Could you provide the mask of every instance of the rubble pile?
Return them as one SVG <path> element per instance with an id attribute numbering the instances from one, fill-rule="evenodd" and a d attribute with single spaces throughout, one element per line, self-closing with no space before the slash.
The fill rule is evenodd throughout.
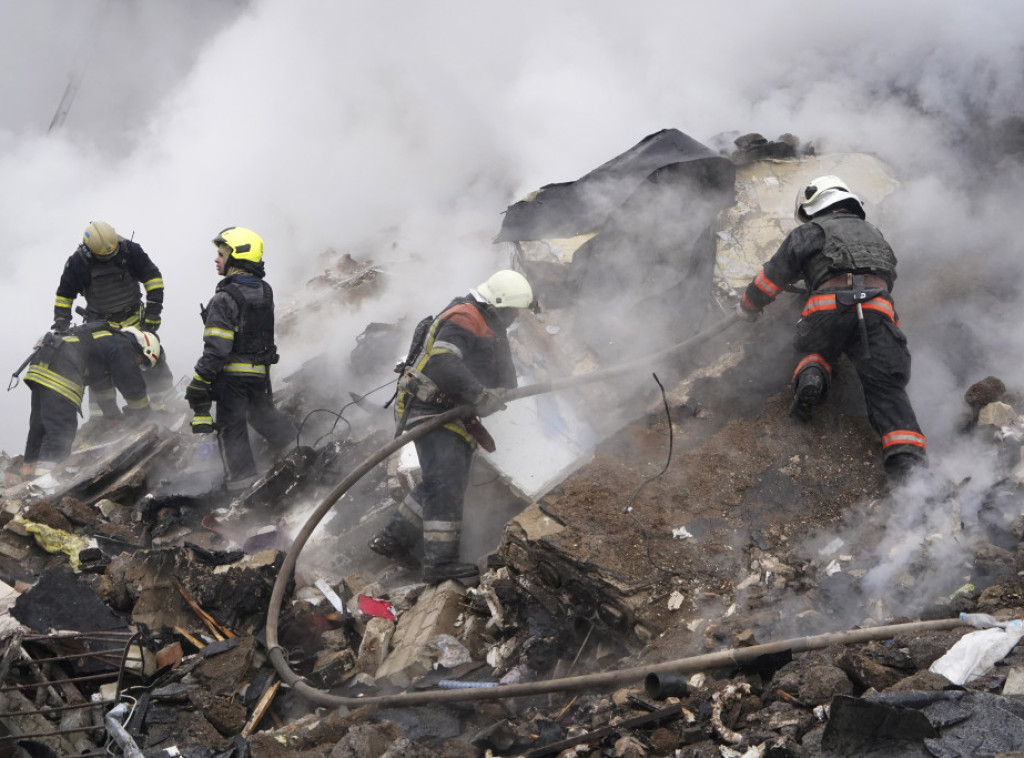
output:
<path id="1" fill-rule="evenodd" d="M 955 682 L 930 670 L 972 627 L 903 632 L 865 643 L 837 644 L 801 652 L 800 636 L 906 621 L 895 608 L 877 606 L 879 617 L 850 619 L 840 605 L 855 596 L 859 610 L 872 605 L 855 587 L 866 574 L 853 541 L 822 555 L 803 554 L 798 532 L 840 518 L 817 511 L 832 495 L 804 496 L 798 508 L 764 510 L 729 493 L 749 490 L 758 466 L 777 467 L 799 482 L 811 474 L 828 483 L 827 471 L 804 474 L 801 462 L 744 452 L 751 465 L 726 481 L 700 483 L 694 477 L 748 429 L 783 416 L 786 397 L 769 398 L 761 417 L 727 423 L 699 381 L 688 390 L 706 401 L 671 408 L 680 459 L 638 492 L 637 472 L 664 451 L 670 421 L 654 412 L 607 440 L 591 463 L 510 522 L 477 588 L 451 582 L 431 588 L 391 569 L 291 582 L 279 629 L 289 666 L 310 686 L 366 706 L 340 706 L 329 714 L 291 691 L 268 660 L 263 634 L 268 602 L 290 540 L 266 503 L 288 503 L 319 454 L 296 450 L 234 504 L 207 495 L 181 500 L 122 485 L 148 449 L 190 447 L 191 437 L 168 443 L 146 428 L 82 468 L 106 473 L 88 484 L 44 490 L 45 482 L 18 485 L 5 491 L 4 556 L 18 555 L 18 570 L 4 572 L 10 609 L 3 644 L 5 729 L 20 745 L 39 744 L 59 755 L 88 754 L 113 739 L 102 715 L 121 705 L 124 733 L 147 755 L 319 755 L 571 755 L 918 755 L 922 743 L 949 750 L 969 740 L 1018 749 L 1024 655 L 1014 649 L 969 681 Z M 960 612 L 988 614 L 1004 622 L 1024 616 L 1020 550 L 1024 517 L 1007 523 L 991 515 L 965 532 L 975 556 L 962 586 L 928 604 L 921 618 L 955 619 Z M 991 376 L 965 393 L 964 433 L 980 440 L 1007 471 L 1006 479 L 988 495 L 1005 515 L 1021 460 L 1021 421 L 1003 384 Z M 791 647 L 738 665 L 726 660 L 689 670 L 690 660 L 725 650 L 756 649 L 783 636 L 793 637 Z M 866 432 L 831 451 L 838 473 L 866 446 Z M 718 516 L 694 511 L 677 477 L 686 478 L 696 499 L 718 501 Z M 472 700 L 404 703 L 404 698 L 467 690 Z M 263 514 L 265 527 L 247 530 L 231 518 L 232 508 Z M 167 510 L 176 511 L 176 544 L 153 545 L 169 535 Z M 775 477 L 776 499 L 798 492 Z M 651 506 L 667 497 L 674 505 L 666 514 Z M 664 665 L 691 673 L 679 683 Z M 883 485 L 869 508 L 885 507 Z M 992 718 L 1010 730 L 993 732 Z"/>
<path id="2" fill-rule="evenodd" d="M 959 441 L 992 475 L 973 479 L 931 469 L 899 485 L 887 481 L 851 365 L 837 362 L 828 405 L 805 425 L 791 421 L 785 327 L 800 309 L 794 299 L 752 325 L 722 331 L 685 354 L 638 367 L 636 376 L 516 401 L 490 420 L 499 449 L 474 461 L 463 545 L 479 545 L 480 583 L 425 585 L 418 575 L 371 552 L 366 544 L 417 481 L 417 466 L 402 451 L 357 479 L 319 524 L 317 510 L 346 478 L 393 439 L 393 418 L 381 400 L 319 382 L 329 358 L 315 359 L 282 381 L 277 402 L 301 423 L 296 446 L 279 461 L 256 449 L 265 473 L 246 492 L 227 494 L 216 439 L 188 434 L 183 402 L 147 426 L 84 424 L 71 457 L 47 476 L 18 482 L 19 459 L 4 461 L 11 476 L 0 498 L 0 755 L 126 755 L 243 758 L 289 756 L 605 756 L 752 757 L 1009 755 L 1024 750 L 1024 510 L 1024 423 L 1018 391 L 990 376 L 966 388 Z M 574 183 L 551 185 L 510 208 L 499 240 L 559 306 L 523 316 L 510 338 L 526 384 L 582 374 L 685 340 L 729 313 L 749 261 L 783 230 L 766 207 L 806 160 L 820 173 L 856 167 L 879 198 L 893 189 L 883 165 L 864 156 L 819 156 L 795 137 L 738 136 L 717 152 L 666 129 Z M 351 306 L 387 291 L 386 269 L 344 253 L 309 284 L 320 309 Z M 386 366 L 406 347 L 408 323 L 367 325 L 352 351 L 352 365 Z M 687 207 L 693 224 L 667 225 L 677 244 L 652 245 L 639 207 Z M 612 310 L 599 272 L 624 248 L 645 257 L 634 267 L 615 263 L 628 295 Z M 603 327 L 642 311 L 652 323 L 672 325 L 642 342 Z M 286 308 L 281 331 L 301 327 Z M 579 294 L 579 310 L 563 304 Z"/>

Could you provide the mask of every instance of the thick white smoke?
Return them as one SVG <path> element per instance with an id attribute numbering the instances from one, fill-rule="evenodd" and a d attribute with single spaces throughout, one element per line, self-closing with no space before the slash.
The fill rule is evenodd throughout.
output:
<path id="1" fill-rule="evenodd" d="M 901 259 L 900 303 L 916 363 L 911 390 L 936 453 L 952 429 L 965 379 L 937 329 L 926 330 L 934 306 L 957 310 L 961 303 L 931 303 L 913 284 L 966 257 L 993 264 L 1021 257 L 1012 205 L 1020 195 L 1020 172 L 981 184 L 969 169 L 987 157 L 978 136 L 1021 109 L 1023 16 L 1011 0 L 980 4 L 872 0 L 842 7 L 808 1 L 626 4 L 601 0 L 548 3 L 531 0 L 510 6 L 450 1 L 425 4 L 371 4 L 325 0 L 257 0 L 155 4 L 134 0 L 0 2 L 0 218 L 4 251 L 2 354 L 13 371 L 48 324 L 61 267 L 90 219 L 104 219 L 140 242 L 162 268 L 168 292 L 163 337 L 176 375 L 188 374 L 201 347 L 197 310 L 216 284 L 211 236 L 227 225 L 250 226 L 266 239 L 268 276 L 280 298 L 301 304 L 304 282 L 318 272 L 317 256 L 327 248 L 346 249 L 391 228 L 376 258 L 390 269 L 390 299 L 314 329 L 318 343 L 282 345 L 286 369 L 326 346 L 347 355 L 368 319 L 432 312 L 502 263 L 490 244 L 505 206 L 544 183 L 573 180 L 653 132 L 671 126 L 705 142 L 720 132 L 793 133 L 825 150 L 874 152 L 894 166 L 903 185 L 879 220 Z M 980 307 L 962 311 L 973 341 L 984 353 L 978 369 L 1020 386 L 1023 351 L 1013 301 L 993 320 Z M 30 394 L 21 387 L 1 395 L 0 447 L 12 455 L 22 451 Z M 71 83 L 78 86 L 59 126 L 49 129 Z"/>

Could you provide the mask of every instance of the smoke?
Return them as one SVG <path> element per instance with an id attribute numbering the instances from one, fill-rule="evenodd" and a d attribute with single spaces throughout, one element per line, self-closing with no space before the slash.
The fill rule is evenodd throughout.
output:
<path id="1" fill-rule="evenodd" d="M 386 296 L 325 321 L 315 316 L 282 351 L 284 373 L 325 348 L 347 355 L 366 322 L 434 312 L 506 262 L 491 243 L 505 207 L 545 183 L 575 179 L 651 132 L 673 126 L 707 144 L 720 132 L 794 133 L 823 151 L 873 152 L 892 165 L 902 184 L 877 220 L 901 258 L 897 300 L 914 355 L 915 373 L 910 390 L 936 456 L 949 454 L 962 391 L 971 381 L 996 373 L 1011 387 L 1024 385 L 1018 298 L 1005 284 L 1018 274 L 1021 251 L 1011 204 L 1021 196 L 1021 169 L 997 166 L 996 126 L 1021 112 L 1023 17 L 1009 0 L 976 5 L 916 0 L 896 4 L 875 0 L 842 7 L 802 0 L 707 5 L 661 2 L 638 7 L 600 0 L 494 6 L 450 0 L 421 5 L 269 0 L 151 4 L 135 0 L 0 2 L 0 92 L 0 217 L 5 260 L 3 354 L 13 371 L 51 321 L 53 294 L 63 265 L 90 219 L 104 219 L 143 245 L 161 268 L 168 292 L 162 336 L 176 377 L 188 374 L 200 351 L 199 303 L 208 299 L 216 282 L 210 237 L 229 224 L 252 227 L 266 239 L 268 276 L 281 300 L 302 309 L 306 281 L 319 272 L 325 249 L 364 251 L 386 272 Z M 20 453 L 28 417 L 28 391 L 3 392 L 0 449 Z M 979 279 L 992 282 L 990 301 L 962 297 Z M 71 87 L 75 94 L 56 128 L 49 129 Z M 968 366 L 950 349 L 953 344 L 971 352 Z"/>

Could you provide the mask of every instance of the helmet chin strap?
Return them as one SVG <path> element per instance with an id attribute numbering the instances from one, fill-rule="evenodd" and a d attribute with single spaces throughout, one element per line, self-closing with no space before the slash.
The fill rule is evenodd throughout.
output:
<path id="1" fill-rule="evenodd" d="M 514 308 L 495 308 L 499 319 L 503 326 L 507 328 L 515 321 L 518 314 L 518 309 Z"/>

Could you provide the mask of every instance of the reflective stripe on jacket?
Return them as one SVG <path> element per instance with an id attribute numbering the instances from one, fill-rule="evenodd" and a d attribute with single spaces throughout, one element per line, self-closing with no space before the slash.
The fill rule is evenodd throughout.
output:
<path id="1" fill-rule="evenodd" d="M 841 307 L 854 307 L 852 306 L 838 306 L 835 293 L 813 295 L 807 300 L 800 316 L 805 317 L 824 312 L 837 310 Z M 863 310 L 879 312 L 886 316 L 899 327 L 899 322 L 892 302 L 883 296 L 878 296 L 861 303 Z"/>

